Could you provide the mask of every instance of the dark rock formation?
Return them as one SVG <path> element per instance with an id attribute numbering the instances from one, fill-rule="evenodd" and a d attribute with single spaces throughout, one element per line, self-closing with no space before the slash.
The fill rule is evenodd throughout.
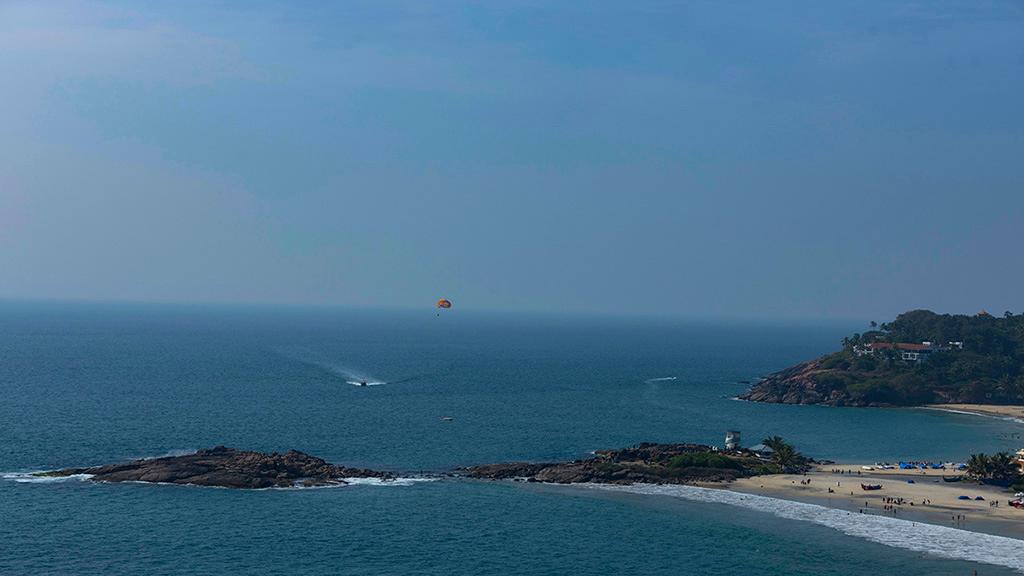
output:
<path id="1" fill-rule="evenodd" d="M 94 481 L 113 482 L 129 481 L 256 489 L 261 488 L 303 486 L 307 487 L 345 484 L 344 478 L 371 477 L 387 480 L 394 477 L 389 473 L 363 469 L 348 468 L 329 464 L 325 460 L 292 450 L 283 454 L 246 451 L 218 446 L 188 455 L 139 460 L 127 463 L 84 468 L 75 468 L 39 473 L 44 476 L 68 476 L 76 474 L 91 474 Z"/>
<path id="2" fill-rule="evenodd" d="M 767 376 L 755 384 L 746 392 L 740 395 L 739 399 L 761 402 L 793 404 L 823 404 L 841 406 L 869 405 L 870 404 L 853 399 L 845 390 L 832 388 L 819 377 L 832 371 L 822 368 L 820 359 L 804 362 Z"/>
<path id="3" fill-rule="evenodd" d="M 772 465 L 744 452 L 716 453 L 709 446 L 694 444 L 655 444 L 646 443 L 625 449 L 596 451 L 594 458 L 563 463 L 527 463 L 519 462 L 476 466 L 463 469 L 461 473 L 471 478 L 498 480 L 511 479 L 564 484 L 589 482 L 619 484 L 647 483 L 672 484 L 731 481 L 737 478 L 776 472 Z"/>

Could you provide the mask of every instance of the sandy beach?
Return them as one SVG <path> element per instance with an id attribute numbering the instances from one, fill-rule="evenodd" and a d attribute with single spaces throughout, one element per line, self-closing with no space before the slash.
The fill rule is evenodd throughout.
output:
<path id="1" fill-rule="evenodd" d="M 919 477 L 931 477 L 940 480 L 942 476 L 951 477 L 963 477 L 966 472 L 952 469 L 915 469 L 909 470 L 896 468 L 890 469 L 883 469 L 875 464 L 838 464 L 818 465 L 813 470 L 813 474 L 827 474 L 834 470 L 841 470 L 845 473 L 840 475 L 849 478 L 856 478 L 859 474 L 864 477 L 873 476 L 897 476 L 909 479 L 915 479 Z M 893 462 L 889 464 L 896 466 L 899 463 Z"/>
<path id="2" fill-rule="evenodd" d="M 994 417 L 1005 417 L 1019 419 L 1024 421 L 1024 406 L 1002 405 L 966 404 L 932 404 L 924 406 L 924 408 L 974 414 L 978 415 Z"/>
<path id="3" fill-rule="evenodd" d="M 968 481 L 948 483 L 941 480 L 940 475 L 953 476 L 953 472 L 937 470 L 906 471 L 902 470 L 861 470 L 861 465 L 825 465 L 805 475 L 773 475 L 741 479 L 729 485 L 729 490 L 819 504 L 851 511 L 888 515 L 900 518 L 987 532 L 1024 539 L 1024 510 L 1013 508 L 1007 504 L 1013 497 L 1012 493 L 996 487 L 979 485 Z M 864 491 L 860 484 L 882 484 L 882 490 Z M 972 500 L 959 500 L 960 495 L 968 496 Z M 832 469 L 841 469 L 850 473 L 836 473 Z M 974 500 L 978 495 L 985 500 Z"/>

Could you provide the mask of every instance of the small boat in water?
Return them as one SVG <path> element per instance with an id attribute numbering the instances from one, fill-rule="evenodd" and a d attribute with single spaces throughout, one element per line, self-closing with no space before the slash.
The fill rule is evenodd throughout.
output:
<path id="1" fill-rule="evenodd" d="M 882 489 L 882 485 L 880 484 L 865 484 L 861 483 L 861 486 L 862 490 L 869 491 L 878 490 Z"/>
<path id="2" fill-rule="evenodd" d="M 454 417 L 450 416 L 442 416 L 441 419 L 443 421 L 453 421 L 454 419 Z"/>

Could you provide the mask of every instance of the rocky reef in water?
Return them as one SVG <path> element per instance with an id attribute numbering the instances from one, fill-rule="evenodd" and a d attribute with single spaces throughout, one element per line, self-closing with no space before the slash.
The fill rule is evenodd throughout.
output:
<path id="1" fill-rule="evenodd" d="M 559 463 L 539 463 L 517 462 L 482 465 L 465 468 L 460 471 L 466 477 L 493 480 L 520 480 L 561 484 L 586 483 L 630 484 L 637 483 L 676 484 L 725 482 L 744 477 L 781 472 L 780 468 L 745 451 L 717 452 L 707 445 L 693 444 L 662 444 L 644 443 L 630 448 L 596 451 L 593 458 Z"/>
<path id="2" fill-rule="evenodd" d="M 333 465 L 322 459 L 294 450 L 283 453 L 264 453 L 217 446 L 187 455 L 138 460 L 126 463 L 82 468 L 71 468 L 37 474 L 55 477 L 88 474 L 93 481 L 166 483 L 248 489 L 344 485 L 346 478 L 378 478 L 384 480 L 394 479 L 391 473 Z"/>

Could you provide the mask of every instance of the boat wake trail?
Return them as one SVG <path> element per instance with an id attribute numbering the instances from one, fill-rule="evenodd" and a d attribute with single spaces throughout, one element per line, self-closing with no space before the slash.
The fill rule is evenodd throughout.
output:
<path id="1" fill-rule="evenodd" d="M 651 378 L 644 381 L 646 383 L 650 383 L 666 381 L 673 381 L 677 380 L 677 376 L 669 376 L 667 377 Z"/>
<path id="2" fill-rule="evenodd" d="M 278 353 L 288 358 L 310 366 L 314 366 L 342 379 L 348 384 L 361 387 L 366 386 L 377 386 L 407 382 L 416 379 L 416 376 L 405 378 L 391 382 L 377 378 L 358 370 L 332 362 L 312 358 L 309 353 L 297 353 L 277 350 Z"/>
<path id="3" fill-rule="evenodd" d="M 945 558 L 964 560 L 1006 567 L 1024 573 L 1024 540 L 963 530 L 950 527 L 866 514 L 858 514 L 817 505 L 725 490 L 675 485 L 621 485 L 589 484 L 588 488 L 603 490 L 675 497 L 693 501 L 712 502 L 741 507 L 769 513 L 783 518 L 810 522 L 828 527 L 846 534 L 889 546 L 921 552 Z"/>

